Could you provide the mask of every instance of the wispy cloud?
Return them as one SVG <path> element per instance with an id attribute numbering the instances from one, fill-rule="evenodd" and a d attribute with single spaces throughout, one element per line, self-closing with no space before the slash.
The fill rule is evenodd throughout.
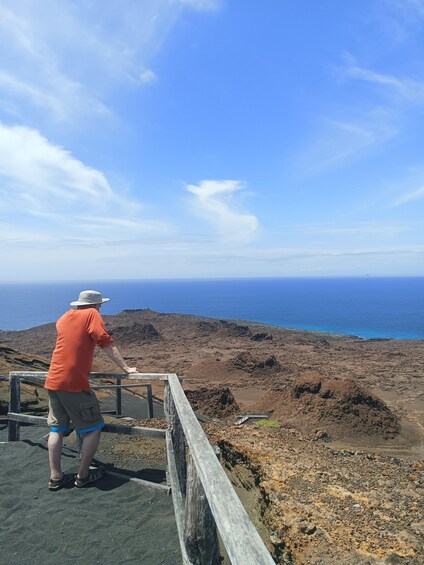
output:
<path id="1" fill-rule="evenodd" d="M 147 69 L 142 72 L 141 73 L 139 77 L 140 81 L 145 84 L 150 84 L 154 83 L 157 79 L 157 77 L 155 73 L 151 70 Z"/>
<path id="2" fill-rule="evenodd" d="M 15 196 L 20 199 L 26 195 L 32 194 L 40 198 L 43 194 L 45 198 L 56 197 L 68 202 L 75 201 L 80 204 L 86 202 L 92 204 L 93 201 L 111 198 L 112 191 L 104 175 L 100 172 L 84 165 L 63 148 L 52 144 L 36 130 L 21 126 L 9 127 L 0 124 L 0 174 L 5 180 L 8 189 L 13 191 Z"/>
<path id="3" fill-rule="evenodd" d="M 37 233 L 43 237 L 55 233 L 59 238 L 63 235 L 90 233 L 95 230 L 109 240 L 116 238 L 133 236 L 143 233 L 157 234 L 169 232 L 169 227 L 163 222 L 144 219 L 141 215 L 142 207 L 140 202 L 114 190 L 102 172 L 85 164 L 63 148 L 51 143 L 36 130 L 20 126 L 10 127 L 0 124 L 0 195 L 2 202 L 0 220 L 8 224 L 8 219 L 12 214 L 18 223 L 31 225 L 34 237 Z M 21 236 L 25 237 L 26 229 Z"/>
<path id="4" fill-rule="evenodd" d="M 410 102 L 417 104 L 424 104 L 424 81 L 417 80 L 407 77 L 402 77 L 381 73 L 359 66 L 354 58 L 350 55 L 346 55 L 345 60 L 347 64 L 344 73 L 346 77 L 360 80 L 374 85 L 380 88 L 381 92 L 393 96 L 399 101 Z"/>
<path id="5" fill-rule="evenodd" d="M 380 0 L 380 2 L 385 8 L 384 12 L 387 19 L 387 9 L 390 10 L 389 15 L 396 20 L 398 26 L 409 27 L 413 27 L 415 28 L 424 21 L 424 4 L 423 0 Z"/>
<path id="6" fill-rule="evenodd" d="M 424 186 L 423 186 L 417 190 L 405 194 L 397 199 L 394 203 L 394 205 L 398 205 L 413 201 L 424 198 Z"/>
<path id="7" fill-rule="evenodd" d="M 173 0 L 180 4 L 188 6 L 196 10 L 201 11 L 213 11 L 218 10 L 221 6 L 223 0 Z"/>
<path id="8" fill-rule="evenodd" d="M 251 239 L 253 234 L 258 229 L 258 220 L 254 215 L 248 214 L 240 210 L 238 205 L 234 198 L 234 194 L 244 188 L 243 182 L 235 180 L 204 180 L 198 185 L 190 184 L 186 185 L 186 190 L 195 196 L 192 201 L 192 208 L 195 213 L 208 222 L 215 228 L 219 235 L 229 238 L 233 241 L 247 242 Z"/>
<path id="9" fill-rule="evenodd" d="M 420 200 L 424 200 L 424 167 L 420 164 L 411 166 L 405 167 L 397 174 L 397 178 L 392 177 L 386 185 L 384 192 L 385 205 L 389 208 L 392 208 Z M 412 215 L 420 209 L 415 205 L 414 208 L 410 208 Z M 417 230 L 417 233 L 424 232 L 421 225 Z"/>
<path id="10" fill-rule="evenodd" d="M 403 132 L 410 112 L 416 110 L 417 106 L 424 106 L 424 80 L 380 72 L 361 66 L 351 54 L 344 53 L 344 66 L 338 70 L 338 78 L 342 79 L 341 84 L 362 83 L 374 89 L 373 96 L 357 93 L 348 107 L 338 109 L 340 118 L 327 117 L 322 119 L 318 139 L 314 140 L 313 147 L 302 156 L 302 164 L 306 165 L 305 169 L 313 173 L 327 170 L 355 160 L 382 146 Z"/>
<path id="11" fill-rule="evenodd" d="M 322 118 L 319 134 L 315 137 L 311 146 L 300 155 L 297 166 L 302 175 L 320 173 L 340 166 L 358 159 L 392 139 L 398 134 L 398 128 L 397 121 L 390 110 L 383 107 L 376 107 L 372 109 L 364 110 L 355 116 L 350 116 L 344 119 Z"/>
<path id="12" fill-rule="evenodd" d="M 56 121 L 69 121 L 75 118 L 109 114 L 109 110 L 89 82 L 85 85 L 71 69 L 64 70 L 68 61 L 68 32 L 75 31 L 77 37 L 87 25 L 82 21 L 80 26 L 71 12 L 65 5 L 60 13 L 51 2 L 47 0 L 43 7 L 45 11 L 26 3 L 10 6 L 0 3 L 0 32 L 2 36 L 2 43 L 0 47 L 1 64 L 0 69 L 0 89 L 3 101 L 3 108 L 7 110 L 7 102 L 13 102 L 13 115 L 24 119 L 37 111 Z M 86 41 L 76 41 L 77 49 L 82 50 Z M 59 28 L 63 33 L 58 33 Z"/>
<path id="13" fill-rule="evenodd" d="M 151 0 L 147 2 L 135 2 L 124 0 L 118 3 L 86 2 L 58 3 L 53 0 L 44 0 L 42 7 L 33 2 L 18 2 L 12 3 L 0 0 L 0 31 L 2 38 L 0 46 L 0 75 L 1 109 L 30 123 L 38 125 L 36 112 L 42 112 L 45 118 L 79 126 L 79 120 L 113 115 L 111 96 L 116 89 L 135 88 L 154 84 L 157 74 L 150 68 L 154 55 L 164 43 L 184 9 L 208 11 L 216 10 L 221 3 L 216 0 Z"/>

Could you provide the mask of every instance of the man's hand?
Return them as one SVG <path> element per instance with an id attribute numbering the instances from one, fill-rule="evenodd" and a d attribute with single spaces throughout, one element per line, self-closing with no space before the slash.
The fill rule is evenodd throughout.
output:
<path id="1" fill-rule="evenodd" d="M 125 371 L 126 374 L 132 374 L 139 373 L 139 371 L 134 367 L 130 368 L 128 367 Z"/>

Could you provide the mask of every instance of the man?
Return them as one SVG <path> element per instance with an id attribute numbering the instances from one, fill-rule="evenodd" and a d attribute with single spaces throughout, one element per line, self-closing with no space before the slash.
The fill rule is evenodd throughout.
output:
<path id="1" fill-rule="evenodd" d="M 50 471 L 49 490 L 56 491 L 69 482 L 74 481 L 77 487 L 82 487 L 103 477 L 104 469 L 90 469 L 90 465 L 98 446 L 104 422 L 96 395 L 90 388 L 89 377 L 92 367 L 95 346 L 99 345 L 118 366 L 127 374 L 138 373 L 137 369 L 128 367 L 107 331 L 99 311 L 102 304 L 110 300 L 94 290 L 85 290 L 80 293 L 78 300 L 70 303 L 77 308 L 68 310 L 56 323 L 57 339 L 45 385 L 49 396 L 49 408 L 48 423 L 50 430 L 48 444 Z M 70 434 L 70 421 L 82 439 L 81 456 L 77 476 L 62 473 L 61 466 L 63 436 Z"/>

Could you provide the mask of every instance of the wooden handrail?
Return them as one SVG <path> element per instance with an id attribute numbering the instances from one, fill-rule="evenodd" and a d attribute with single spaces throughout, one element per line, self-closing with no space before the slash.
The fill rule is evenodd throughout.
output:
<path id="1" fill-rule="evenodd" d="M 185 395 L 178 378 L 176 374 L 170 374 L 168 380 L 170 389 L 176 409 L 197 473 L 202 485 L 222 540 L 233 565 L 245 565 L 249 564 L 272 565 L 274 562 L 266 547 L 252 523 L 219 462 Z"/>
<path id="2" fill-rule="evenodd" d="M 168 427 L 166 434 L 166 442 L 168 461 L 168 476 L 171 488 L 183 561 L 184 565 L 213 565 L 220 562 L 217 533 L 217 528 L 232 565 L 273 565 L 274 561 L 235 492 L 187 399 L 182 388 L 179 377 L 175 374 L 155 373 L 140 373 L 129 375 L 110 373 L 91 373 L 90 378 L 119 378 L 142 380 L 160 380 L 165 382 L 164 404 Z M 44 418 L 20 415 L 19 390 L 20 379 L 41 380 L 47 376 L 47 372 L 21 372 L 15 371 L 10 373 L 9 440 L 19 440 L 19 421 L 34 422 L 41 422 Z M 149 433 L 163 437 L 163 431 L 137 428 L 132 432 L 121 430 L 125 426 L 107 425 L 110 430 L 118 433 L 132 433 L 149 437 Z M 187 472 L 186 443 L 189 450 L 189 467 Z"/>
<path id="3" fill-rule="evenodd" d="M 95 372 L 90 372 L 90 379 L 107 378 L 122 378 L 132 380 L 152 380 L 167 381 L 169 374 L 165 373 L 133 373 L 129 374 L 117 373 Z M 47 377 L 48 373 L 47 371 L 13 371 L 9 373 L 9 377 L 16 376 L 23 378 L 31 378 L 29 377 L 43 378 Z"/>

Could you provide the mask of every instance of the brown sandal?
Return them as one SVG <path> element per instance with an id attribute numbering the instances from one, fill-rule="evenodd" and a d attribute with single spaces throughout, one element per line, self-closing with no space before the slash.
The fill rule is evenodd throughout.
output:
<path id="1" fill-rule="evenodd" d="M 51 491 L 55 491 L 59 490 L 65 485 L 70 483 L 74 480 L 75 476 L 74 474 L 63 474 L 61 478 L 59 479 L 50 479 L 48 485 L 48 489 Z"/>
<path id="2" fill-rule="evenodd" d="M 104 472 L 104 467 L 100 467 L 96 469 L 89 469 L 89 473 L 88 473 L 87 477 L 82 478 L 78 477 L 78 475 L 75 476 L 75 486 L 79 488 L 83 487 L 98 480 L 103 477 L 105 470 Z"/>

